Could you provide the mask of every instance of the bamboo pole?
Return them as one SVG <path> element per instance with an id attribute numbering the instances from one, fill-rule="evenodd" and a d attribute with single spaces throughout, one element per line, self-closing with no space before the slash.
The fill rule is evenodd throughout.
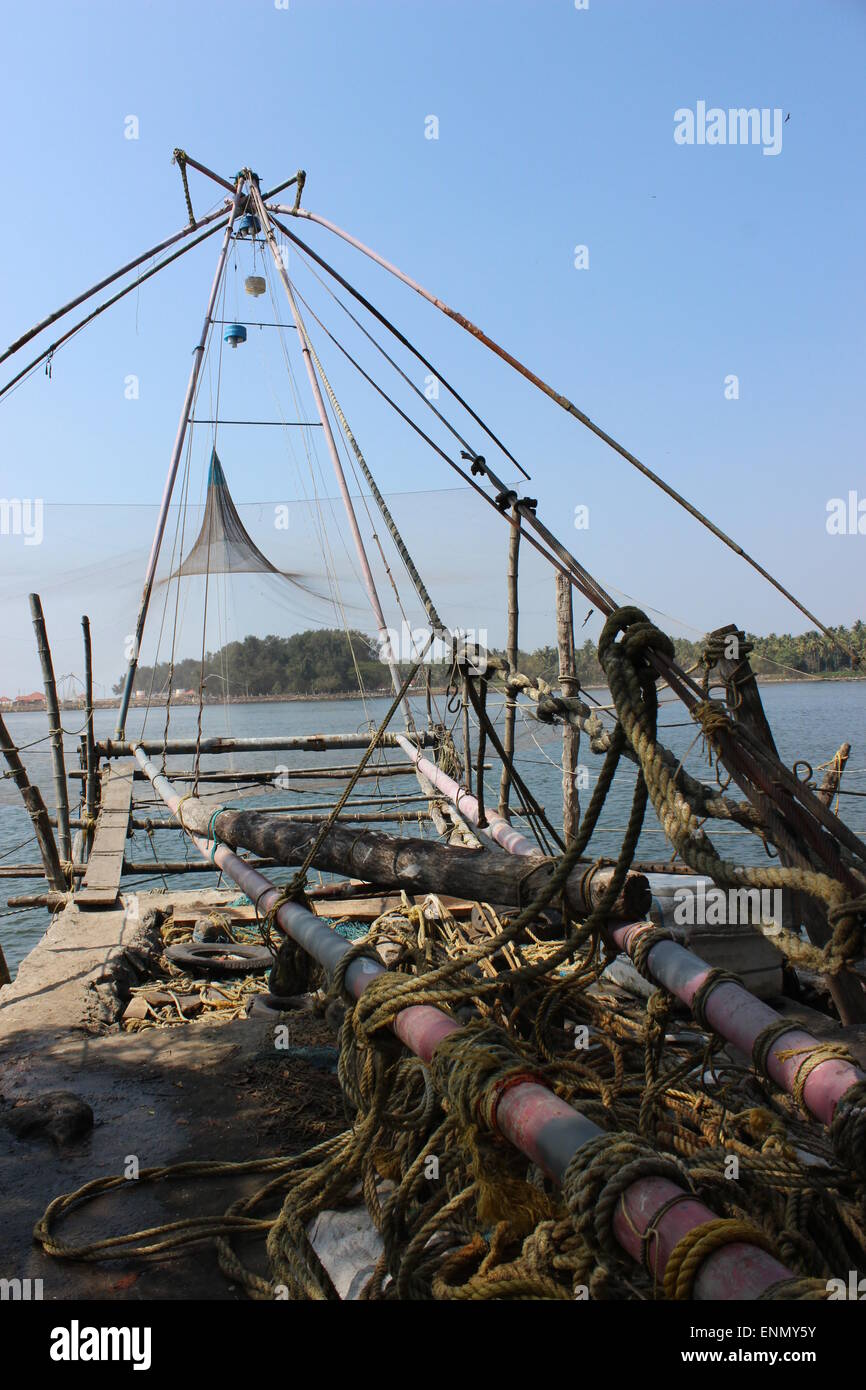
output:
<path id="1" fill-rule="evenodd" d="M 359 240 L 327 219 L 307 210 L 276 205 L 274 211 L 306 219 L 324 227 L 363 253 L 455 322 L 576 419 L 658 487 L 754 569 L 841 649 L 858 665 L 860 658 L 756 560 L 697 508 L 569 400 L 487 335 L 473 323 Z"/>
<path id="2" fill-rule="evenodd" d="M 93 824 L 96 807 L 96 785 L 97 759 L 95 753 L 92 659 L 91 635 L 89 617 L 84 614 L 82 622 L 84 653 L 86 726 L 85 731 L 85 767 L 86 771 L 85 790 L 84 858 L 88 859 L 92 845 L 94 829 Z"/>
<path id="3" fill-rule="evenodd" d="M 193 754 L 200 751 L 201 755 L 214 755 L 238 751 L 243 752 L 285 751 L 316 752 L 332 750 L 363 750 L 369 746 L 369 734 L 313 734 L 296 736 L 239 737 L 221 736 L 203 738 L 199 749 L 194 739 L 144 740 L 135 742 L 135 747 L 140 747 L 149 755 L 168 755 Z M 133 742 L 107 739 L 94 745 L 97 755 L 109 759 L 132 756 Z M 430 730 L 418 734 L 419 744 L 423 746 L 435 746 L 435 736 Z M 397 747 L 397 735 L 387 731 L 380 740 L 380 746 Z"/>
<path id="4" fill-rule="evenodd" d="M 389 633 L 335 441 L 319 385 L 319 381 L 312 358 L 312 348 L 278 247 L 269 216 L 254 178 L 251 182 L 251 196 L 272 253 L 277 271 L 285 290 L 293 319 L 297 328 L 305 367 L 343 503 L 361 569 L 363 582 L 377 624 L 382 652 L 387 662 L 395 691 L 400 691 L 402 680 L 391 645 Z M 415 729 L 408 695 L 402 700 L 407 729 Z"/>
<path id="5" fill-rule="evenodd" d="M 220 223 L 218 223 L 159 263 L 137 277 L 134 281 L 100 304 L 91 312 L 76 323 L 24 367 L 0 388 L 0 399 L 42 362 L 53 357 L 57 349 L 72 338 L 82 329 L 108 309 L 135 290 L 174 261 L 220 230 Z M 223 216 L 224 210 L 221 210 L 217 216 Z"/>
<path id="6" fill-rule="evenodd" d="M 572 586 L 565 577 L 558 573 L 555 575 L 557 636 L 559 655 L 559 682 L 562 693 L 566 698 L 578 695 L 580 687 L 576 674 L 573 625 Z M 580 807 L 575 775 L 578 761 L 580 730 L 566 720 L 563 724 L 562 742 L 563 754 L 562 780 L 563 800 L 563 837 L 567 847 L 578 833 L 580 821 Z"/>
<path id="7" fill-rule="evenodd" d="M 222 216 L 225 210 L 221 208 L 215 212 L 196 220 L 192 225 L 188 224 L 180 231 L 151 248 L 73 299 L 38 323 L 15 341 L 0 356 L 0 364 L 45 329 L 89 298 L 129 272 L 178 241 L 183 239 Z"/>
<path id="8" fill-rule="evenodd" d="M 155 533 L 148 562 L 119 712 L 115 738 L 122 739 L 137 668 L 139 652 L 174 485 L 182 453 L 189 418 L 194 400 L 208 335 L 225 266 L 233 227 L 239 208 L 243 180 L 239 176 L 235 187 L 232 205 L 224 233 L 199 340 L 194 352 L 193 361 L 163 494 Z"/>
<path id="9" fill-rule="evenodd" d="M 520 534 L 521 534 L 519 513 L 512 507 L 508 554 L 507 585 L 507 638 L 506 653 L 510 668 L 516 671 L 518 660 L 518 624 L 519 620 L 518 577 Z M 506 819 L 510 819 L 509 800 L 511 781 L 511 762 L 515 750 L 516 694 L 514 688 L 507 684 L 504 722 L 503 745 L 507 757 L 503 761 L 500 787 L 499 814 Z"/>
<path id="10" fill-rule="evenodd" d="M 41 602 L 38 594 L 30 594 L 29 600 L 42 672 L 48 718 L 58 824 L 58 847 L 61 861 L 71 860 L 71 845 L 69 821 L 69 809 L 63 743 L 63 733 L 58 703 L 54 671 Z"/>
<path id="11" fill-rule="evenodd" d="M 47 810 L 38 787 L 31 785 L 27 773 L 3 719 L 0 714 L 0 748 L 32 821 L 42 860 L 44 875 L 52 887 L 59 892 L 65 892 L 66 884 Z"/>

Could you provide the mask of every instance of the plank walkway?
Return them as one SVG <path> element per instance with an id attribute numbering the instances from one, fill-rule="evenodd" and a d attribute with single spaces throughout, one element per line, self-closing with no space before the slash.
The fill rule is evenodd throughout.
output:
<path id="1" fill-rule="evenodd" d="M 134 764 L 119 766 L 111 765 L 103 771 L 101 782 L 101 799 L 92 848 L 82 886 L 74 896 L 75 905 L 86 908 L 111 908 L 116 904 L 122 872 L 132 804 Z"/>

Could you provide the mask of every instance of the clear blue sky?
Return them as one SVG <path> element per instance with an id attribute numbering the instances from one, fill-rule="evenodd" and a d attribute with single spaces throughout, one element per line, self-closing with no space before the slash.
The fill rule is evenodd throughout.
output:
<path id="1" fill-rule="evenodd" d="M 569 0 L 409 3 L 291 0 L 287 11 L 268 0 L 86 4 L 49 1 L 5 11 L 6 72 L 0 93 L 7 195 L 0 277 L 4 343 L 107 271 L 183 225 L 186 213 L 171 150 L 177 144 L 228 176 L 249 163 L 268 184 L 306 168 L 305 205 L 353 231 L 485 328 L 692 499 L 830 623 L 866 616 L 866 536 L 828 536 L 826 501 L 866 487 L 863 453 L 864 72 L 866 7 L 862 0 L 675 3 L 595 0 L 582 12 Z M 137 597 L 132 568 L 117 585 L 61 583 L 63 574 L 132 551 L 142 566 L 152 509 L 160 494 L 217 248 L 211 240 L 108 314 L 0 405 L 3 495 L 45 498 L 47 535 L 41 548 L 0 536 L 0 616 L 6 685 L 23 689 L 38 683 L 25 592 L 42 586 L 59 670 L 80 669 L 78 613 L 92 610 L 100 680 L 117 678 L 117 635 L 131 629 Z M 418 340 L 529 468 L 540 512 L 602 581 L 697 630 L 732 620 L 760 633 L 808 626 L 772 590 L 617 457 L 444 318 L 322 230 L 298 228 Z M 498 600 L 506 536 L 473 498 L 445 494 L 435 506 L 406 502 L 406 530 L 441 582 L 447 621 L 495 628 L 492 597 L 477 605 L 459 570 L 491 566 Z M 383 490 L 398 493 L 449 488 L 454 477 L 407 434 L 324 345 L 322 354 Z M 678 146 L 673 139 L 675 110 L 706 106 L 780 108 L 789 116 L 777 157 L 751 146 Z M 238 501 L 290 500 L 300 495 L 284 451 L 262 431 L 220 440 L 223 461 Z M 272 411 L 258 342 L 226 361 L 223 407 Z M 527 561 L 523 610 L 525 645 L 551 639 L 551 579 Z M 306 626 L 283 615 L 278 624 L 244 610 L 238 620 L 260 631 Z M 195 211 L 210 207 L 220 192 L 191 172 Z M 206 464 L 207 440 L 195 452 L 194 495 Z M 571 526 L 578 503 L 590 506 L 589 531 Z M 573 268 L 575 245 L 589 246 L 589 270 Z M 140 400 L 123 398 L 127 375 L 139 376 Z M 727 375 L 739 377 L 739 400 L 724 399 Z M 126 116 L 139 119 L 140 139 L 124 139 Z M 424 139 L 427 116 L 439 117 L 439 140 Z M 424 520 L 445 538 L 437 559 Z"/>

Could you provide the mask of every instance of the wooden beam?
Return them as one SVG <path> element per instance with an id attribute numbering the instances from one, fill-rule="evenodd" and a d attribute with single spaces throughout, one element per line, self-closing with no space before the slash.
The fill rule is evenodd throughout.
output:
<path id="1" fill-rule="evenodd" d="M 115 906 L 124 869 L 124 859 L 132 806 L 133 784 L 133 767 L 128 764 L 120 767 L 114 766 L 106 768 L 102 774 L 100 808 L 91 852 L 87 865 L 83 885 L 75 895 L 75 902 L 79 907 L 106 908 Z"/>

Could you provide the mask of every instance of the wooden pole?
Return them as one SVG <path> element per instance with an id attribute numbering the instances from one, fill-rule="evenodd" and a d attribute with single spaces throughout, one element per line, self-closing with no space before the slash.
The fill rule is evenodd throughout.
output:
<path id="1" fill-rule="evenodd" d="M 560 573 L 555 573 L 557 638 L 559 657 L 559 682 L 562 693 L 566 698 L 578 695 L 580 686 L 577 678 L 574 648 L 572 586 L 568 579 Z M 563 838 L 567 847 L 576 836 L 580 822 L 579 796 L 575 777 L 579 753 L 580 731 L 567 720 L 563 725 L 562 748 Z"/>
<path id="2" fill-rule="evenodd" d="M 821 786 L 816 793 L 818 800 L 829 808 L 833 797 L 838 790 L 842 775 L 851 751 L 851 745 L 845 741 L 835 755 L 831 765 L 826 771 Z"/>
<path id="3" fill-rule="evenodd" d="M 293 319 L 297 328 L 304 363 L 316 407 L 318 413 L 360 565 L 363 583 L 377 624 L 382 651 L 389 668 L 394 689 L 399 692 L 403 682 L 391 645 L 389 633 L 344 473 L 312 358 L 310 341 L 295 298 L 287 272 L 278 248 L 268 213 L 255 180 L 251 178 L 251 197 L 269 244 L 278 274 L 283 284 Z M 408 696 L 402 701 L 407 728 L 414 729 L 414 723 Z"/>
<path id="4" fill-rule="evenodd" d="M 93 821 L 95 817 L 97 760 L 95 752 L 92 661 L 91 636 L 89 618 L 84 614 L 82 620 L 84 651 L 85 697 L 86 722 L 85 729 L 85 767 L 86 771 L 85 792 L 84 858 L 88 858 L 93 839 Z"/>
<path id="5" fill-rule="evenodd" d="M 556 861 L 539 856 L 536 868 L 525 857 L 443 845 L 413 837 L 401 837 L 336 822 L 321 840 L 311 867 L 374 881 L 397 882 L 413 892 L 433 891 L 494 903 L 518 905 L 530 901 L 555 872 Z M 272 859 L 289 867 L 303 863 L 319 833 L 316 827 L 266 813 L 228 810 L 214 814 L 207 802 L 188 796 L 179 807 L 178 818 L 191 836 L 212 835 L 233 849 L 244 847 L 263 859 Z M 615 870 L 584 863 L 575 867 L 563 888 L 567 905 L 577 917 L 585 916 L 601 899 Z M 630 873 L 611 912 L 614 919 L 636 921 L 648 911 L 651 900 L 646 876 Z M 141 751 L 136 750 L 135 758 L 159 794 L 170 785 Z"/>
<path id="6" fill-rule="evenodd" d="M 506 653 L 510 668 L 516 671 L 518 660 L 518 622 L 519 618 L 518 583 L 519 548 L 521 531 L 519 513 L 512 507 L 508 554 L 507 585 L 507 648 Z M 511 782 L 511 760 L 514 754 L 516 714 L 517 702 L 515 689 L 507 683 L 503 743 L 507 758 L 503 763 L 500 787 L 499 814 L 510 820 L 509 797 Z"/>
<path id="7" fill-rule="evenodd" d="M 78 332 L 127 295 L 138 289 L 147 281 L 180 257 L 186 254 L 221 229 L 222 222 L 210 228 L 172 254 L 142 273 L 133 281 L 99 304 L 87 315 L 76 322 L 58 338 L 22 368 L 0 388 L 1 399 L 42 362 L 52 358 L 57 349 L 76 336 Z M 224 209 L 217 215 L 224 218 Z"/>
<path id="8" fill-rule="evenodd" d="M 43 864 L 44 874 L 53 889 L 65 894 L 66 885 L 47 811 L 39 789 L 31 784 L 19 754 L 9 734 L 4 720 L 0 715 L 0 748 L 32 821 Z"/>
<path id="9" fill-rule="evenodd" d="M 744 648 L 745 636 L 733 623 L 708 634 L 716 647 L 722 647 L 714 665 L 718 678 L 725 686 L 734 721 L 761 747 L 766 749 L 778 760 L 778 751 L 765 713 L 756 679 Z M 785 925 L 796 931 L 802 923 L 811 942 L 820 947 L 830 939 L 831 931 L 818 905 L 804 893 L 785 890 L 783 894 L 783 920 Z M 843 1025 L 866 1022 L 866 993 L 856 978 L 841 972 L 825 979 Z M 790 843 L 775 842 L 783 866 L 811 866 L 805 850 Z"/>
<path id="10" fill-rule="evenodd" d="M 369 746 L 370 734 L 312 734 L 294 736 L 242 737 L 220 736 L 204 737 L 198 747 L 194 739 L 144 740 L 133 742 L 149 755 L 172 755 L 201 753 L 211 755 L 233 752 L 297 751 L 302 752 L 321 752 L 331 750 L 364 750 Z M 107 739 L 95 745 L 96 755 L 109 759 L 129 757 L 132 753 L 133 744 L 127 740 L 119 742 Z M 436 736 L 431 730 L 418 733 L 419 746 L 435 746 Z M 398 747 L 397 735 L 389 731 L 384 733 L 379 741 L 381 747 Z"/>
<path id="11" fill-rule="evenodd" d="M 194 352 L 193 361 L 171 458 L 146 572 L 119 711 L 115 737 L 122 740 L 138 662 L 138 656 L 156 571 L 162 540 L 167 522 L 173 489 L 182 453 L 189 418 L 193 404 L 204 354 L 226 261 L 233 227 L 239 208 L 243 180 L 239 177 L 235 188 L 231 210 L 225 229 L 199 340 Z"/>
<path id="12" fill-rule="evenodd" d="M 180 231 L 145 252 L 70 301 L 42 320 L 11 344 L 0 356 L 1 363 L 53 323 L 92 296 L 115 281 L 173 244 L 224 215 L 224 207 L 215 212 L 196 220 L 193 224 L 186 226 Z"/>
<path id="13" fill-rule="evenodd" d="M 43 677 L 50 736 L 58 826 L 58 846 L 61 861 L 71 860 L 71 845 L 69 819 L 69 809 L 63 743 L 63 733 L 58 703 L 54 671 L 41 602 L 38 594 L 31 594 L 29 598 L 30 608 L 37 640 L 37 646 Z"/>

